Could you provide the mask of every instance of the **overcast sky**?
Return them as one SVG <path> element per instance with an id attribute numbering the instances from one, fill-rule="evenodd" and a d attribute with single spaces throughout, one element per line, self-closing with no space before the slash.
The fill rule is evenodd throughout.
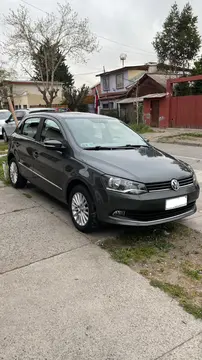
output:
<path id="1" fill-rule="evenodd" d="M 99 79 L 95 77 L 96 73 L 102 72 L 103 66 L 105 66 L 106 71 L 120 67 L 120 61 L 119 57 L 122 52 L 127 54 L 126 65 L 137 65 L 156 60 L 156 56 L 151 43 L 157 31 L 160 30 L 174 0 L 102 0 L 98 1 L 94 0 L 68 0 L 74 10 L 77 11 L 80 17 L 88 17 L 90 22 L 91 30 L 97 34 L 101 49 L 99 53 L 91 55 L 86 65 L 69 62 L 71 72 L 75 75 L 76 83 L 79 86 L 84 83 L 89 86 L 94 85 Z M 27 0 L 27 2 L 45 11 L 54 11 L 56 8 L 56 1 L 50 0 Z M 13 11 L 20 5 L 24 3 L 20 0 L 0 0 L 0 14 L 7 14 L 10 7 Z M 202 34 L 202 0 L 189 0 L 193 7 L 195 15 L 198 15 L 200 33 Z M 27 5 L 33 17 L 43 15 L 41 11 Z M 187 0 L 178 0 L 177 2 L 181 10 Z M 3 40 L 3 27 L 0 22 L 0 40 Z M 103 37 L 108 39 L 113 41 L 104 40 Z M 61 4 L 64 1 L 60 0 Z"/>

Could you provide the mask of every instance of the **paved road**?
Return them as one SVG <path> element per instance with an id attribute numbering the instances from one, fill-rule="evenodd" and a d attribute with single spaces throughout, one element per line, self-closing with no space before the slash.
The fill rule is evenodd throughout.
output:
<path id="1" fill-rule="evenodd" d="M 85 236 L 77 232 L 72 226 L 66 207 L 34 188 L 30 188 L 18 191 L 8 187 L 0 187 L 0 217 L 1 221 L 0 244 L 0 317 L 0 360 L 7 360 L 127 360 L 202 360 L 202 322 L 196 320 L 180 308 L 177 303 L 159 290 L 151 287 L 146 279 L 125 266 L 112 261 L 107 253 L 96 245 L 96 242 L 118 232 L 114 229 L 106 229 L 92 236 Z M 172 150 L 178 151 L 178 147 Z M 187 155 L 184 150 L 183 156 Z"/>
<path id="2" fill-rule="evenodd" d="M 175 144 L 154 143 L 153 143 L 151 144 L 155 146 L 157 146 L 156 147 L 177 157 L 188 163 L 193 166 L 194 169 L 202 171 L 202 147 L 186 146 Z"/>

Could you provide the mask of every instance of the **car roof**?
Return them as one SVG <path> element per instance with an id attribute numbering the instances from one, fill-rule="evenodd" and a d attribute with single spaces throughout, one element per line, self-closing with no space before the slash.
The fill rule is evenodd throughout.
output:
<path id="1" fill-rule="evenodd" d="M 32 108 L 28 109 L 29 113 L 34 112 L 38 112 L 36 111 L 40 112 L 42 112 L 45 111 L 43 112 L 49 111 L 53 111 L 54 113 L 55 109 L 53 108 L 47 108 L 43 107 L 45 108 Z"/>
<path id="2" fill-rule="evenodd" d="M 0 109 L 0 112 L 10 112 L 10 110 L 6 109 Z"/>
<path id="3" fill-rule="evenodd" d="M 103 115 L 96 114 L 92 113 L 82 112 L 57 112 L 53 114 L 53 116 L 59 119 L 68 118 L 72 118 L 76 119 L 83 118 L 89 118 L 97 120 L 101 118 L 110 119 L 116 119 L 116 118 Z"/>

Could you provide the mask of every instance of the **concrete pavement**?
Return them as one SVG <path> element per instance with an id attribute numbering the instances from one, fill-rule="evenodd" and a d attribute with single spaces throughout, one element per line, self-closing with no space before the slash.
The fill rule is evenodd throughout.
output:
<path id="1" fill-rule="evenodd" d="M 150 286 L 147 280 L 126 266 L 114 262 L 105 251 L 98 247 L 95 243 L 120 231 L 114 228 L 107 228 L 96 234 L 88 236 L 78 233 L 72 226 L 66 207 L 35 188 L 30 188 L 18 191 L 8 187 L 0 187 L 1 226 L 0 241 L 0 269 L 1 273 L 0 284 L 0 360 L 82 360 L 86 359 L 109 360 L 202 360 L 202 322 L 183 311 L 176 302 L 159 290 Z M 184 151 L 182 155 L 194 158 L 196 154 L 187 154 Z M 200 200 L 198 219 L 201 215 L 202 205 Z"/>

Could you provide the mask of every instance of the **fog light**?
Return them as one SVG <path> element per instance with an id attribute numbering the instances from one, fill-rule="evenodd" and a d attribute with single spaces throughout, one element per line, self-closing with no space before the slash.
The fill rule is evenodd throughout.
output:
<path id="1" fill-rule="evenodd" d="M 114 211 L 112 215 L 115 216 L 125 216 L 125 211 L 119 210 L 115 211 Z"/>

